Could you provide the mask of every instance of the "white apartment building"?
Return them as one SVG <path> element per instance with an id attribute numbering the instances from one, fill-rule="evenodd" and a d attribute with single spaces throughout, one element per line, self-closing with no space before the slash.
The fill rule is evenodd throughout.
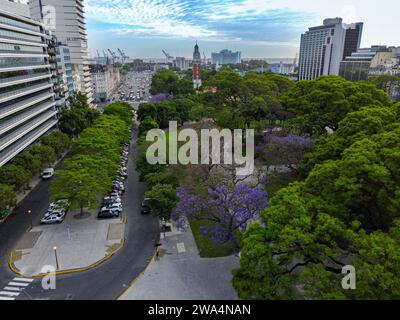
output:
<path id="1" fill-rule="evenodd" d="M 360 47 L 362 33 L 363 27 L 363 23 L 344 24 L 341 18 L 336 18 L 332 19 L 325 19 L 322 26 L 312 27 L 305 33 L 301 35 L 299 66 L 299 80 L 312 80 L 324 75 L 339 75 L 340 63 L 348 56 L 357 51 Z"/>
<path id="2" fill-rule="evenodd" d="M 120 74 L 119 70 L 115 68 L 111 65 L 104 65 L 96 64 L 90 65 L 92 80 L 93 80 L 94 102 L 105 102 L 109 100 L 112 94 L 118 87 L 120 80 Z"/>
<path id="3" fill-rule="evenodd" d="M 57 111 L 55 105 L 52 77 L 47 46 L 47 37 L 42 24 L 29 18 L 29 6 L 4 0 L 0 0 L 0 167 L 5 164 L 57 125 Z"/>
<path id="4" fill-rule="evenodd" d="M 83 0 L 30 0 L 29 3 L 31 11 L 32 17 L 39 20 L 43 20 L 47 28 L 53 31 L 59 41 L 69 47 L 70 51 L 70 56 L 73 73 L 74 90 L 86 93 L 90 104 L 93 100 L 92 86 L 88 58 L 88 50 L 86 26 L 84 12 L 84 5 Z"/>

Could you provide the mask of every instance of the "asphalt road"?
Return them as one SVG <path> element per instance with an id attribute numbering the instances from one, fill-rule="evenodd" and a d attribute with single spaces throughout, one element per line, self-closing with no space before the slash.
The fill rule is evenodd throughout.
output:
<path id="1" fill-rule="evenodd" d="M 158 221 L 150 215 L 144 216 L 139 212 L 145 189 L 143 184 L 139 180 L 139 176 L 135 169 L 133 158 L 136 150 L 136 138 L 134 134 L 131 146 L 130 158 L 128 166 L 129 177 L 126 182 L 126 192 L 123 199 L 124 213 L 128 219 L 125 234 L 125 245 L 113 258 L 105 262 L 96 268 L 86 272 L 57 276 L 56 285 L 56 290 L 42 290 L 41 279 L 35 279 L 17 299 L 64 300 L 103 300 L 114 299 L 143 271 L 154 252 L 154 246 L 159 236 Z M 48 190 L 51 182 L 41 182 L 24 200 L 14 214 L 4 223 L 0 225 L 0 289 L 17 276 L 10 271 L 7 264 L 9 252 L 15 245 L 20 237 L 29 229 L 30 223 L 26 211 L 32 210 L 33 222 L 37 225 L 48 206 L 49 200 Z"/>

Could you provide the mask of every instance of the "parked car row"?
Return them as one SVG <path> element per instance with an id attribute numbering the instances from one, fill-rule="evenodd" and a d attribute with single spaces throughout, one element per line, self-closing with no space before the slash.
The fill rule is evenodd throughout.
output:
<path id="1" fill-rule="evenodd" d="M 125 181 L 128 176 L 127 169 L 129 153 L 129 144 L 125 144 L 121 154 L 121 166 L 119 171 L 114 179 L 112 183 L 112 190 L 110 194 L 106 197 L 104 197 L 101 204 L 101 208 L 98 214 L 98 219 L 117 218 L 121 215 L 123 209 L 121 201 L 121 197 L 125 192 Z"/>
<path id="2" fill-rule="evenodd" d="M 69 208 L 69 201 L 67 200 L 59 200 L 50 204 L 48 209 L 41 221 L 42 224 L 47 224 L 62 223 L 64 220 Z"/>

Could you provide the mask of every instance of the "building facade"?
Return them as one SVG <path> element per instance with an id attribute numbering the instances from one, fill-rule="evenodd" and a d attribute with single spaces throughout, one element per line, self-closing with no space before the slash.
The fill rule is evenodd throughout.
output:
<path id="1" fill-rule="evenodd" d="M 74 92 L 73 76 L 71 60 L 69 47 L 62 43 L 58 42 L 56 49 L 56 53 L 58 68 L 58 72 L 62 78 L 62 82 L 65 98 L 68 99 Z"/>
<path id="2" fill-rule="evenodd" d="M 185 71 L 189 69 L 189 60 L 188 60 L 184 57 L 176 57 L 174 61 L 175 66 L 179 68 L 180 70 Z"/>
<path id="3" fill-rule="evenodd" d="M 356 81 L 367 80 L 370 76 L 393 75 L 400 74 L 400 66 L 399 62 L 400 58 L 400 48 L 383 46 L 373 46 L 370 48 L 365 48 L 361 49 L 347 57 L 341 62 L 339 75 L 349 81 Z"/>
<path id="4" fill-rule="evenodd" d="M 42 24 L 29 18 L 29 8 L 23 4 L 0 0 L 0 166 L 5 164 L 57 125 L 57 111 L 54 96 L 50 58 L 48 52 L 48 37 Z"/>
<path id="5" fill-rule="evenodd" d="M 118 87 L 120 80 L 120 74 L 119 70 L 115 68 L 111 65 L 103 65 L 95 64 L 90 66 L 90 68 L 93 81 L 94 101 L 97 102 L 104 102 L 109 101 L 112 95 Z"/>
<path id="6" fill-rule="evenodd" d="M 301 35 L 299 67 L 299 80 L 312 80 L 324 75 L 339 75 L 340 63 L 345 57 L 350 55 L 358 50 L 360 46 L 363 27 L 363 23 L 344 24 L 341 18 L 336 18 L 332 19 L 325 19 L 322 26 L 312 27 L 305 33 Z"/>
<path id="7" fill-rule="evenodd" d="M 241 63 L 241 52 L 233 52 L 229 50 L 225 49 L 217 53 L 213 52 L 211 55 L 212 64 L 216 65 L 220 65 L 237 64 Z"/>
<path id="8" fill-rule="evenodd" d="M 31 11 L 32 17 L 38 20 L 44 21 L 46 27 L 52 31 L 60 42 L 68 46 L 70 50 L 70 57 L 73 76 L 74 90 L 86 93 L 89 103 L 92 103 L 93 99 L 92 85 L 91 81 L 88 58 L 88 50 L 86 26 L 84 11 L 84 5 L 83 0 L 30 0 L 29 3 Z"/>
<path id="9" fill-rule="evenodd" d="M 198 45 L 197 42 L 194 48 L 193 59 L 193 79 L 194 89 L 198 90 L 201 86 L 202 85 L 201 74 L 201 56 Z"/>

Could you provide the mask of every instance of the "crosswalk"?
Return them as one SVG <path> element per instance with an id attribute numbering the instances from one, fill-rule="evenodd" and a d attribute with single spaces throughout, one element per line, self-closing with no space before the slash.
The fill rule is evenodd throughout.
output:
<path id="1" fill-rule="evenodd" d="M 24 278 L 20 278 L 16 277 L 11 281 L 1 290 L 0 291 L 0 300 L 15 300 L 22 292 L 24 290 L 32 283 L 34 279 Z"/>

